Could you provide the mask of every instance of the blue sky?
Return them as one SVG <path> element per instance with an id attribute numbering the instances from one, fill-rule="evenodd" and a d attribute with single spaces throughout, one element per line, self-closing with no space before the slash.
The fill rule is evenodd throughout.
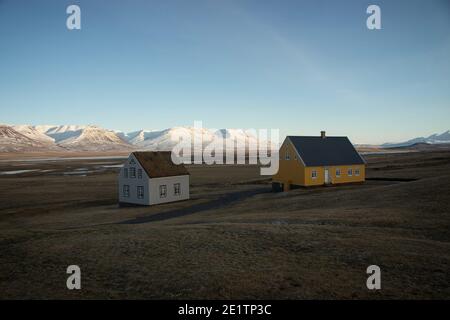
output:
<path id="1" fill-rule="evenodd" d="M 97 124 L 106 128 L 127 131 L 142 129 L 160 129 L 181 125 L 193 125 L 194 120 L 202 120 L 205 127 L 224 128 L 280 128 L 282 137 L 287 134 L 314 135 L 325 129 L 330 135 L 348 135 L 354 143 L 376 143 L 400 140 L 450 129 L 450 4 L 447 0 L 417 1 L 287 1 L 251 0 L 77 1 L 40 1 L 0 0 L 0 123 L 19 124 Z M 81 8 L 82 30 L 69 31 L 66 27 L 66 6 L 77 3 Z M 382 30 L 371 31 L 366 28 L 366 8 L 371 4 L 380 5 L 382 15 Z"/>

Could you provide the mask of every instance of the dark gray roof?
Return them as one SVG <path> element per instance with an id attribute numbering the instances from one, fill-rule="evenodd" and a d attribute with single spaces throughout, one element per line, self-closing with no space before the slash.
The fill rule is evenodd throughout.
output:
<path id="1" fill-rule="evenodd" d="M 289 136 L 286 138 L 290 139 L 300 156 L 306 166 L 322 166 L 341 165 L 364 164 L 364 161 L 354 147 L 347 137 L 327 137 L 325 138 L 313 136 Z"/>

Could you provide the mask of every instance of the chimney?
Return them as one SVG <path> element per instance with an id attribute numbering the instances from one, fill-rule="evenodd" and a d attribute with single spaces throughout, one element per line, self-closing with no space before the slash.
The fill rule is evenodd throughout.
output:
<path id="1" fill-rule="evenodd" d="M 325 131 L 321 131 L 321 138 L 324 139 L 326 138 L 326 132 Z"/>

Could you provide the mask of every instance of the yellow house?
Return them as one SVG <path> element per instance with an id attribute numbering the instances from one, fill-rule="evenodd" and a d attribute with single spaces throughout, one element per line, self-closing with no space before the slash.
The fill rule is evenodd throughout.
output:
<path id="1" fill-rule="evenodd" d="M 298 186 L 311 186 L 335 184 L 363 182 L 365 179 L 365 161 L 355 149 L 347 137 L 327 137 L 325 131 L 321 131 L 321 136 L 287 136 L 280 149 L 279 156 L 279 169 L 277 174 L 273 176 L 272 181 L 273 189 L 277 191 L 287 191 Z"/>

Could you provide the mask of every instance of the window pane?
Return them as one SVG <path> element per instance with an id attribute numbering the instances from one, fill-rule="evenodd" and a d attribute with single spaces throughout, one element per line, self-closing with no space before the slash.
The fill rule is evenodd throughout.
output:
<path id="1" fill-rule="evenodd" d="M 176 183 L 175 185 L 174 183 L 174 195 L 179 195 L 180 193 L 180 183 Z"/>
<path id="2" fill-rule="evenodd" d="M 129 197 L 129 185 L 123 185 L 123 196 L 125 197 Z"/>
<path id="3" fill-rule="evenodd" d="M 142 186 L 138 186 L 137 189 L 137 195 L 139 199 L 143 199 L 144 197 L 144 187 Z"/>
<path id="4" fill-rule="evenodd" d="M 160 198 L 166 197 L 167 193 L 167 189 L 166 185 L 160 185 L 159 190 L 160 188 Z"/>

